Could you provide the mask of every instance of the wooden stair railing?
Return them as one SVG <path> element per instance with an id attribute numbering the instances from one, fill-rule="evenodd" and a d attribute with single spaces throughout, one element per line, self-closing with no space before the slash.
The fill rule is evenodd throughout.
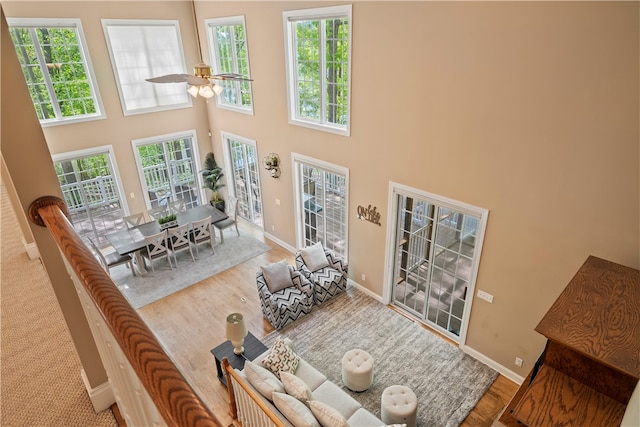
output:
<path id="1" fill-rule="evenodd" d="M 45 196 L 34 201 L 29 208 L 29 216 L 31 221 L 48 229 L 64 257 L 75 273 L 108 326 L 112 334 L 167 425 L 184 427 L 197 426 L 221 426 L 220 422 L 194 391 L 159 343 L 151 331 L 117 288 L 111 278 L 101 266 L 75 231 L 67 217 L 68 213 L 65 203 L 57 197 Z"/>

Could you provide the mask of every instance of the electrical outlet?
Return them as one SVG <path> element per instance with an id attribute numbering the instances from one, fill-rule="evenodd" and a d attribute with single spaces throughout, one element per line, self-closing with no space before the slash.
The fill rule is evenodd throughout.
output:
<path id="1" fill-rule="evenodd" d="M 494 302 L 493 301 L 493 295 L 481 290 L 478 290 L 477 294 L 478 298 L 482 299 L 490 303 Z"/>
<path id="2" fill-rule="evenodd" d="M 276 198 L 275 200 L 275 204 L 278 205 L 280 205 L 281 201 L 280 203 L 280 199 Z"/>
<path id="3" fill-rule="evenodd" d="M 361 276 L 361 278 L 363 282 L 366 281 L 366 275 L 363 273 Z"/>
<path id="4" fill-rule="evenodd" d="M 130 194 L 130 198 L 133 199 L 135 198 L 135 195 L 132 191 Z"/>
<path id="5" fill-rule="evenodd" d="M 272 232 L 273 231 L 275 231 L 275 227 L 273 224 L 271 227 Z"/>
<path id="6" fill-rule="evenodd" d="M 518 367 L 522 367 L 523 365 L 523 360 L 521 358 L 517 357 L 516 356 L 514 364 L 515 363 Z"/>

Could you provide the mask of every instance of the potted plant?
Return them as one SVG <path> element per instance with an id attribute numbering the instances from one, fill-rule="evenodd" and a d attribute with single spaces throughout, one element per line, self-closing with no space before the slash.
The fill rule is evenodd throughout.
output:
<path id="1" fill-rule="evenodd" d="M 178 225 L 177 218 L 176 214 L 170 214 L 159 218 L 157 221 L 159 225 L 161 230 L 163 230 L 167 228 L 174 227 Z"/>
<path id="2" fill-rule="evenodd" d="M 224 175 L 220 166 L 218 166 L 213 153 L 209 152 L 206 156 L 204 162 L 204 168 L 201 172 L 202 178 L 203 176 L 204 187 L 212 191 L 212 196 L 210 200 L 211 205 L 224 212 L 225 203 L 220 194 L 220 189 L 226 185 L 219 181 Z"/>

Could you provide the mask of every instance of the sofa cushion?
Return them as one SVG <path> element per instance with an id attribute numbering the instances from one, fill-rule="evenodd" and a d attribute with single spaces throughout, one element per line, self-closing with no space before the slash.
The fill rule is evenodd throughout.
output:
<path id="1" fill-rule="evenodd" d="M 327 404 L 335 409 L 346 418 L 349 419 L 362 405 L 354 399 L 339 387 L 330 381 L 326 381 L 313 391 L 314 400 L 320 401 Z"/>
<path id="2" fill-rule="evenodd" d="M 294 373 L 298 367 L 299 361 L 299 356 L 289 347 L 285 343 L 282 337 L 278 337 L 266 356 L 262 361 L 262 365 L 269 369 L 279 378 L 280 376 L 280 372 L 285 372 Z"/>
<path id="3" fill-rule="evenodd" d="M 322 427 L 349 427 L 347 420 L 342 414 L 335 409 L 325 403 L 319 401 L 311 400 L 309 402 L 309 406 L 313 414 L 319 422 Z"/>
<path id="4" fill-rule="evenodd" d="M 360 408 L 350 417 L 348 419 L 349 426 L 354 427 L 378 427 L 385 426 L 385 423 L 384 423 L 370 412 L 364 408 Z M 402 426 L 406 427 L 406 424 L 402 424 Z"/>
<path id="5" fill-rule="evenodd" d="M 280 380 L 269 370 L 257 364 L 250 361 L 245 361 L 244 370 L 246 376 L 250 384 L 261 394 L 268 399 L 272 401 L 272 392 L 284 392 L 285 390 L 284 386 Z"/>
<path id="6" fill-rule="evenodd" d="M 285 260 L 265 266 L 262 266 L 261 268 L 267 287 L 272 294 L 278 291 L 294 285 L 291 277 L 292 269 Z"/>
<path id="7" fill-rule="evenodd" d="M 286 372 L 280 372 L 280 378 L 285 389 L 286 393 L 305 403 L 306 403 L 313 398 L 311 389 L 309 387 L 304 381 L 293 374 Z"/>
<path id="8" fill-rule="evenodd" d="M 292 396 L 283 393 L 273 392 L 273 402 L 280 412 L 296 427 L 320 427 L 320 425 L 309 408 L 302 402 Z"/>
<path id="9" fill-rule="evenodd" d="M 329 265 L 321 242 L 318 242 L 313 245 L 300 250 L 301 256 L 305 264 L 310 271 L 316 271 Z"/>

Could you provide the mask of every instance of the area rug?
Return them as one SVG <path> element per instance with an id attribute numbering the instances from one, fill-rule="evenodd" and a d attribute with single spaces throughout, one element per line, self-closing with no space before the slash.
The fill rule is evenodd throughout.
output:
<path id="1" fill-rule="evenodd" d="M 263 253 L 271 249 L 268 245 L 252 237 L 240 235 L 242 236 L 229 236 L 224 243 L 216 246 L 214 254 L 210 245 L 202 245 L 198 246 L 199 256 L 194 263 L 188 251 L 177 253 L 178 260 L 177 267 L 172 256 L 171 261 L 175 268 L 170 268 L 166 259 L 154 260 L 154 272 L 148 267 L 148 273 L 142 276 L 133 276 L 131 270 L 124 265 L 111 269 L 111 275 L 120 290 L 130 303 L 136 309 L 165 297 Z"/>
<path id="2" fill-rule="evenodd" d="M 279 335 L 291 338 L 299 355 L 344 390 L 376 416 L 381 417 L 380 406 L 382 392 L 388 386 L 398 384 L 410 387 L 418 398 L 417 420 L 419 426 L 459 426 L 496 378 L 498 373 L 427 330 L 353 287 L 349 287 L 347 291 L 320 306 L 315 306 L 310 314 L 281 329 L 268 334 L 263 341 L 267 346 L 271 346 Z M 358 347 L 368 352 L 374 358 L 374 379 L 372 387 L 361 393 L 350 392 L 341 381 L 341 359 L 345 352 Z"/>

